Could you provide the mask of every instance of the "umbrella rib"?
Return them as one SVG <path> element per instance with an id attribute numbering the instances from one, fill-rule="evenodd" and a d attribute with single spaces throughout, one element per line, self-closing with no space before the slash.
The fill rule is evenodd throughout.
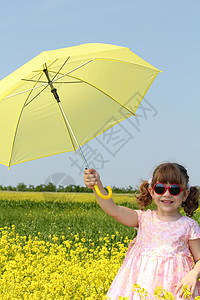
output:
<path id="1" fill-rule="evenodd" d="M 26 103 L 31 94 L 33 90 L 31 90 L 24 103 L 22 108 L 20 112 L 20 114 L 18 118 L 17 124 L 15 129 L 14 138 L 13 136 L 13 141 L 11 149 L 10 157 L 8 167 L 10 167 L 11 163 L 12 155 L 13 151 L 16 138 L 16 136 L 19 124 L 21 117 L 24 107 L 26 107 L 34 98 L 27 104 Z M 41 76 L 39 78 L 43 77 L 42 76 L 42 73 Z M 37 83 L 36 81 L 35 86 Z M 46 87 L 43 89 L 44 90 Z"/>
<path id="2" fill-rule="evenodd" d="M 31 90 L 24 103 L 24 108 L 26 105 L 26 103 L 30 96 L 33 91 L 34 90 Z M 33 88 L 36 86 L 37 82 L 36 80 L 36 82 Z M 43 76 L 42 75 L 41 73 L 39 79 Z M 39 80 L 38 79 L 38 81 L 39 81 Z"/>
<path id="3" fill-rule="evenodd" d="M 4 97 L 3 99 L 11 98 L 12 97 L 25 93 L 34 89 L 36 89 L 42 87 L 46 85 L 48 86 L 48 83 L 42 85 L 29 89 L 28 89 L 24 91 L 8 96 Z M 63 77 L 76 70 L 80 68 L 90 62 L 94 60 L 92 59 L 83 64 L 78 67 L 77 67 L 74 69 L 61 76 L 54 80 L 54 82 Z M 80 79 L 78 79 L 81 81 L 84 81 Z"/>
<path id="4" fill-rule="evenodd" d="M 64 122 L 69 134 L 71 141 L 73 147 L 75 152 L 76 152 L 76 148 L 75 148 L 73 140 L 71 136 L 71 133 L 75 141 L 80 153 L 86 168 L 89 168 L 87 161 L 79 144 L 74 132 L 66 115 L 64 111 L 60 101 L 58 102 L 57 100 L 57 103 L 61 112 Z"/>
<path id="5" fill-rule="evenodd" d="M 93 87 L 99 91 L 107 96 L 114 101 L 119 105 L 125 109 L 133 115 L 135 115 L 136 116 L 134 112 L 133 112 L 123 105 L 118 102 L 117 100 L 107 93 L 102 90 L 96 86 L 86 81 L 75 76 L 70 75 L 66 75 L 68 76 L 78 80 L 81 80 L 88 85 L 92 86 Z"/>
<path id="6" fill-rule="evenodd" d="M 55 75 L 52 80 L 52 82 L 55 78 L 60 72 L 67 62 L 69 60 L 70 56 L 65 60 L 65 61 L 58 71 Z"/>
<path id="7" fill-rule="evenodd" d="M 56 82 L 57 83 L 61 83 L 59 84 L 64 83 L 80 83 L 84 82 L 81 80 L 79 81 L 74 82 L 76 81 L 73 82 L 71 81 L 72 82 L 68 81 L 67 81 L 65 82 L 66 81 Z M 33 80 L 31 80 L 21 79 L 27 81 L 32 82 L 39 83 L 37 82 L 42 83 L 47 83 L 44 81 L 37 80 L 39 81 Z M 36 87 L 32 88 L 32 91 L 34 88 Z"/>
<path id="8" fill-rule="evenodd" d="M 56 81 L 56 83 L 62 84 L 62 83 L 77 84 L 77 83 L 83 83 L 83 81 L 81 80 L 80 81 L 60 81 L 60 82 L 58 82 Z M 54 82 L 55 82 L 55 81 Z"/>
<path id="9" fill-rule="evenodd" d="M 75 152 L 76 152 L 75 146 L 73 140 L 71 136 L 71 132 L 73 135 L 73 132 L 70 125 L 68 120 L 65 114 L 61 104 L 60 103 L 59 94 L 58 96 L 57 90 L 53 85 L 52 80 L 50 78 L 48 70 L 46 65 L 44 65 L 44 67 L 46 66 L 43 71 L 46 76 L 48 83 L 48 84 L 55 99 L 57 103 L 59 108 L 64 121 L 66 127 L 73 147 Z M 76 139 L 75 137 L 75 140 L 77 143 Z M 69 130 L 70 128 L 71 130 L 71 131 Z"/>
<path id="10" fill-rule="evenodd" d="M 44 81 L 29 79 L 20 79 L 24 81 L 34 82 L 38 83 L 38 82 L 46 84 L 48 83 L 45 81 Z M 52 82 L 53 80 L 61 70 L 69 59 L 71 57 L 69 56 L 65 61 L 58 71 L 57 73 L 56 71 L 56 75 L 53 77 Z M 53 65 L 58 59 L 55 60 L 55 61 L 51 63 L 49 67 Z M 41 78 L 43 74 L 42 72 L 40 78 Z M 32 88 L 34 89 L 36 85 Z M 33 77 L 35 77 L 34 75 Z"/>
<path id="11" fill-rule="evenodd" d="M 27 90 L 26 90 L 22 92 L 18 93 L 8 96 L 2 98 L 2 99 L 6 99 L 14 96 L 19 95 L 25 92 L 27 92 L 33 89 L 29 89 Z M 51 64 L 50 66 L 55 63 L 58 59 L 55 59 Z M 37 72 L 37 73 L 42 71 L 40 70 L 33 70 L 33 72 Z M 20 84 L 16 87 L 15 88 L 14 90 L 18 87 L 22 85 L 22 83 Z M 40 87 L 44 85 L 42 85 L 35 88 L 39 88 Z M 24 80 L 22 79 L 21 79 L 22 81 Z"/>
<path id="12" fill-rule="evenodd" d="M 158 72 L 163 72 L 159 70 L 158 69 L 153 67 L 154 66 L 149 65 L 151 66 L 145 66 L 138 63 L 132 62 L 127 61 L 118 59 L 102 58 L 96 58 L 93 60 L 103 60 L 119 62 L 123 63 L 136 65 L 140 67 L 149 69 L 157 71 L 156 70 L 160 71 Z"/>
<path id="13" fill-rule="evenodd" d="M 40 88 L 44 86 L 48 86 L 48 83 L 32 88 L 28 89 L 18 93 L 8 96 L 7 96 L 2 99 L 5 99 L 13 97 L 27 92 L 34 90 L 38 88 Z"/>
<path id="14" fill-rule="evenodd" d="M 45 83 L 45 84 L 48 82 L 44 81 L 37 80 L 27 79 L 21 79 L 21 80 L 29 82 L 34 82 L 39 83 L 37 82 L 41 83 Z M 34 89 L 33 87 L 32 89 Z"/>
<path id="15" fill-rule="evenodd" d="M 16 138 L 17 131 L 19 126 L 19 124 L 21 117 L 24 106 L 23 106 L 20 112 L 20 114 L 18 118 L 17 124 L 15 130 L 13 139 L 12 144 L 10 155 L 9 163 L 8 165 L 8 169 L 10 168 L 12 156 L 15 142 Z"/>
<path id="16" fill-rule="evenodd" d="M 57 92 L 57 90 L 53 85 L 53 83 L 51 79 L 50 78 L 48 71 L 47 66 L 46 67 L 43 71 L 47 77 L 48 83 L 51 89 L 51 91 L 57 103 L 64 121 L 66 127 L 73 147 L 75 152 L 76 152 L 76 149 L 72 137 L 72 135 L 74 139 L 79 150 L 86 167 L 86 168 L 90 168 L 89 167 L 86 160 L 81 148 L 76 137 L 68 119 L 64 111 L 60 101 L 59 96 Z"/>
<path id="17" fill-rule="evenodd" d="M 65 61 L 58 71 L 57 72 L 53 71 L 50 72 L 53 73 L 51 72 L 55 73 L 54 77 L 52 78 L 52 82 L 60 72 L 69 59 L 71 57 L 69 56 Z M 27 79 L 22 79 L 20 80 L 31 82 L 42 83 L 46 84 L 48 82 L 39 80 Z M 50 68 L 46 66 L 48 65 L 45 64 L 45 68 Z M 54 64 L 53 63 L 55 63 L 56 60 L 55 60 L 50 66 Z M 43 76 L 41 74 L 40 78 Z M 36 86 L 32 87 L 35 88 L 35 87 Z M 42 74 L 44 73 L 40 73 Z"/>
<path id="18" fill-rule="evenodd" d="M 54 80 L 54 82 L 63 77 L 66 76 L 79 80 L 95 88 L 110 98 L 122 107 L 132 114 L 136 116 L 136 114 L 123 105 L 118 102 L 117 100 L 107 93 L 102 90 L 96 86 L 82 79 L 72 75 L 68 75 L 72 72 L 78 69 L 88 63 L 95 60 L 101 60 L 101 58 L 96 58 L 92 59 L 78 67 L 61 76 Z M 144 68 L 152 69 L 151 67 L 143 66 L 142 66 L 138 64 L 124 61 L 120 60 L 112 59 L 106 59 L 102 58 L 102 60 L 116 61 L 123 62 L 129 64 L 134 64 Z M 142 98 L 143 100 L 143 98 L 146 93 L 147 92 L 145 92 Z M 158 74 L 157 72 L 156 76 Z M 159 69 L 158 71 L 160 72 Z M 148 91 L 148 88 L 147 89 Z"/>
<path id="19" fill-rule="evenodd" d="M 31 102 L 41 94 L 48 86 L 48 83 L 40 92 L 31 99 L 28 103 L 24 104 L 24 107 L 28 106 Z"/>
<path id="20" fill-rule="evenodd" d="M 24 108 L 28 105 L 37 97 L 48 87 L 48 82 L 47 84 L 42 90 L 27 103 L 26 103 L 31 94 L 35 88 L 36 84 L 40 81 L 38 80 L 39 81 L 35 81 L 35 85 L 31 90 L 30 88 L 30 92 L 26 99 L 22 108 L 20 112 L 20 113 L 16 127 L 13 140 L 10 156 L 8 167 L 10 168 L 12 156 L 13 151 L 16 138 L 16 136 L 18 128 L 22 113 Z M 62 67 L 63 67 L 65 63 L 66 63 L 69 58 L 65 61 L 65 62 Z M 39 78 L 39 79 L 41 78 L 43 74 L 41 74 Z M 60 68 L 59 72 L 61 70 Z"/>
<path id="21" fill-rule="evenodd" d="M 55 79 L 54 81 L 52 80 L 54 82 L 67 75 L 74 71 L 77 71 L 75 70 L 79 69 L 89 63 L 93 61 L 95 59 L 92 59 L 88 61 L 77 67 L 70 71 Z M 79 79 L 77 80 L 84 81 L 80 79 Z"/>
<path id="22" fill-rule="evenodd" d="M 143 99 L 148 90 L 155 79 L 156 77 L 159 73 L 160 72 L 157 72 L 149 84 L 141 98 L 136 107 L 135 110 L 136 111 Z"/>

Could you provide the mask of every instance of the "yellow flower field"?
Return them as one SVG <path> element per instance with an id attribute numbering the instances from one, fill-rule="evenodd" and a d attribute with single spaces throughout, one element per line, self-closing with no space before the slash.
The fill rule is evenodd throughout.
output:
<path id="1" fill-rule="evenodd" d="M 22 200 L 22 201 L 27 199 L 31 201 L 41 202 L 45 200 L 45 201 L 68 202 L 87 203 L 96 202 L 96 199 L 93 193 L 65 193 L 61 192 L 57 193 L 53 192 L 19 192 L 13 191 L 15 192 L 5 191 L 0 191 L 0 200 L 5 200 L 3 199 L 12 200 L 16 200 L 14 201 Z M 114 198 L 116 203 L 121 203 L 125 201 L 135 201 L 135 198 L 133 194 L 114 194 Z"/>
<path id="2" fill-rule="evenodd" d="M 1 299 L 9 300 L 26 299 L 40 300 L 55 299 L 86 299 L 90 300 L 107 299 L 105 295 L 121 264 L 124 258 L 129 240 L 127 239 L 122 243 L 117 241 L 114 247 L 112 241 L 117 236 L 108 236 L 100 240 L 101 245 L 96 248 L 92 242 L 90 248 L 85 247 L 85 238 L 80 238 L 78 234 L 75 237 L 74 243 L 63 236 L 61 245 L 57 243 L 58 238 L 56 236 L 50 237 L 51 242 L 45 242 L 40 239 L 40 232 L 33 240 L 31 237 L 21 236 L 15 233 L 15 225 L 10 228 L 0 228 L 0 251 L 1 265 L 0 288 L 0 295 Z M 154 291 L 158 299 L 174 299 L 172 294 L 159 288 Z M 141 299 L 148 299 L 148 293 L 137 285 L 132 288 L 137 292 Z M 129 300 L 125 297 L 119 297 L 119 300 Z M 185 296 L 189 300 L 189 294 L 186 290 Z M 198 300 L 200 297 L 194 298 Z"/>
<path id="3" fill-rule="evenodd" d="M 95 248 L 91 240 L 90 250 L 85 245 L 85 240 L 76 235 L 74 242 L 67 240 L 64 235 L 62 244 L 57 243 L 58 238 L 55 236 L 50 237 L 51 242 L 45 242 L 40 239 L 40 234 L 33 239 L 31 237 L 21 236 L 15 233 L 15 226 L 11 228 L 0 228 L 0 253 L 1 265 L 0 288 L 0 299 L 26 299 L 53 299 L 102 299 L 110 285 L 120 266 L 126 252 L 129 241 L 127 238 L 123 243 L 118 242 L 113 247 L 112 240 L 117 237 L 113 237 L 108 236 L 98 242 L 102 245 Z"/>
<path id="4" fill-rule="evenodd" d="M 16 300 L 20 299 L 29 300 L 51 300 L 55 299 L 78 300 L 100 300 L 107 299 L 105 295 L 124 259 L 129 243 L 134 237 L 135 228 L 127 228 L 104 214 L 96 203 L 93 194 L 31 193 L 1 192 L 0 197 L 0 224 L 4 224 L 0 230 L 0 300 Z M 115 203 L 126 203 L 132 207 L 137 208 L 133 195 L 114 195 Z M 172 295 L 160 287 L 155 292 L 158 299 L 174 299 Z M 135 290 L 142 299 L 148 299 L 147 293 L 140 286 L 134 286 Z M 119 297 L 119 300 L 128 300 L 128 298 Z"/>

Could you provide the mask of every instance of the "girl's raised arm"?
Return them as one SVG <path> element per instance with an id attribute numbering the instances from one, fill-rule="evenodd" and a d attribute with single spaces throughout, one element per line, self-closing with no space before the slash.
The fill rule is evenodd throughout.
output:
<path id="1" fill-rule="evenodd" d="M 138 216 L 136 211 L 132 209 L 125 207 L 116 205 L 112 199 L 105 200 L 99 197 L 96 193 L 94 189 L 94 185 L 97 184 L 101 193 L 105 195 L 107 195 L 107 193 L 104 188 L 100 179 L 100 177 L 97 171 L 93 169 L 86 169 L 84 173 L 84 179 L 85 185 L 89 188 L 93 189 L 93 191 L 100 206 L 104 211 L 106 213 L 113 218 L 123 224 L 128 226 L 137 227 L 138 225 Z"/>

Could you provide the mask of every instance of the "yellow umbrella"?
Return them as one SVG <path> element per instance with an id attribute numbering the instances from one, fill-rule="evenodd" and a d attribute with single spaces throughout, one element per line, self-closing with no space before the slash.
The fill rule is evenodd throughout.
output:
<path id="1" fill-rule="evenodd" d="M 79 148 L 86 167 L 88 168 L 87 162 L 81 150 L 81 146 L 119 122 L 135 114 L 136 110 L 153 81 L 160 71 L 136 55 L 127 48 L 113 45 L 97 43 L 93 44 L 87 44 L 55 50 L 43 52 L 5 78 L 0 81 L 0 138 L 1 142 L 0 153 L 0 163 L 8 166 L 36 159 L 70 151 L 75 151 Z"/>

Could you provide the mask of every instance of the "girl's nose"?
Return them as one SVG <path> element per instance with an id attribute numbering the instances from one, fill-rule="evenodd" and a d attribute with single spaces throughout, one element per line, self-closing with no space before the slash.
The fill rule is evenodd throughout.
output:
<path id="1" fill-rule="evenodd" d="M 170 196 L 171 198 L 171 195 L 168 189 L 166 189 L 165 193 L 162 195 L 169 197 Z"/>

